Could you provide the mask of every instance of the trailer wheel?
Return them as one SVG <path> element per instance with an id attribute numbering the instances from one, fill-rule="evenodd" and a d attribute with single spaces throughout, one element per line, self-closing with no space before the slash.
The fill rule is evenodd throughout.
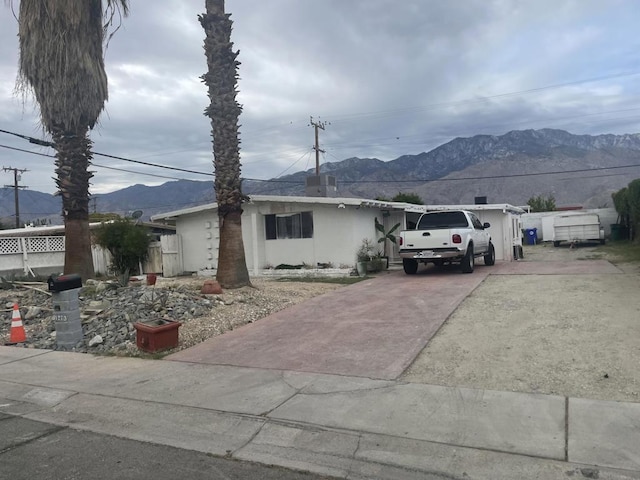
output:
<path id="1" fill-rule="evenodd" d="M 553 244 L 554 247 L 559 247 L 560 245 L 560 241 L 554 241 Z"/>
<path id="2" fill-rule="evenodd" d="M 472 273 L 474 270 L 474 255 L 473 246 L 471 243 L 468 247 L 467 252 L 461 262 L 461 268 L 463 273 Z"/>
<path id="3" fill-rule="evenodd" d="M 405 273 L 410 275 L 416 273 L 418 269 L 418 263 L 416 260 L 412 259 L 405 259 L 407 258 L 403 259 L 403 268 Z"/>

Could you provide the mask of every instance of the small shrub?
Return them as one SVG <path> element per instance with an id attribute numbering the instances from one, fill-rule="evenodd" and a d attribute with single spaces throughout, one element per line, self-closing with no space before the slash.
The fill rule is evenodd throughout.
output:
<path id="1" fill-rule="evenodd" d="M 135 270 L 140 262 L 144 261 L 148 255 L 148 250 L 151 239 L 144 227 L 137 225 L 126 219 L 118 219 L 109 223 L 103 223 L 96 231 L 96 243 L 109 251 L 112 257 L 111 269 L 121 278 L 121 283 L 126 284 L 130 271 Z"/>

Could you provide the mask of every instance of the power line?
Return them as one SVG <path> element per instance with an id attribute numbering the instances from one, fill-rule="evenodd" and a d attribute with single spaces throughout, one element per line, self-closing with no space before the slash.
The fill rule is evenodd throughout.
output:
<path id="1" fill-rule="evenodd" d="M 640 167 L 640 164 L 630 164 L 630 165 L 607 167 L 597 167 L 586 169 L 581 169 L 557 171 L 515 174 L 478 177 L 469 177 L 426 179 L 404 180 L 344 180 L 340 182 L 345 184 L 368 183 L 423 183 L 447 181 L 475 180 L 509 178 L 533 176 L 578 173 L 616 169 Z M 208 176 L 214 176 L 214 173 L 208 173 L 140 161 L 118 156 L 93 152 L 96 155 L 117 159 L 124 161 L 142 164 L 148 166 L 163 168 L 191 173 L 195 173 Z M 9 131 L 0 129 L 0 132 L 17 136 L 39 145 L 52 147 L 52 143 Z M 300 184 L 298 180 L 259 179 L 242 177 L 242 180 L 249 181 L 273 183 L 281 183 Z M 91 163 L 95 166 L 143 175 L 158 176 L 162 178 L 167 178 L 179 180 L 186 180 L 186 179 L 174 177 L 168 177 L 105 166 Z M 0 144 L 1 147 L 41 156 L 55 158 L 55 156 L 27 150 Z"/>
<path id="2" fill-rule="evenodd" d="M 534 176 L 553 175 L 573 173 L 580 173 L 606 170 L 630 168 L 640 167 L 640 164 L 633 164 L 629 165 L 606 167 L 597 167 L 586 169 L 579 169 L 559 171 L 540 172 L 504 175 L 484 176 L 429 179 L 405 180 L 367 180 L 363 181 L 359 180 L 347 181 L 340 182 L 349 184 L 354 183 L 413 183 L 420 182 L 425 183 L 470 180 L 501 179 L 506 178 L 527 177 Z"/>
<path id="3" fill-rule="evenodd" d="M 203 172 L 164 165 L 141 161 L 113 155 L 96 152 L 92 152 L 94 155 L 106 157 L 128 162 L 140 164 L 148 166 L 201 175 L 212 177 L 216 175 L 212 172 Z M 53 148 L 53 143 L 2 129 L 0 129 L 0 132 L 16 136 L 27 140 L 31 143 L 52 148 Z M 31 154 L 52 158 L 57 158 L 53 155 L 41 153 L 0 144 L 0 147 Z M 186 180 L 186 179 L 175 177 L 166 177 L 159 175 L 139 172 L 123 169 L 118 169 L 129 173 L 181 180 Z M 119 170 L 115 167 L 109 167 L 92 162 L 91 165 L 98 167 Z M 275 180 L 269 180 L 250 178 L 243 178 L 243 180 L 262 181 L 277 181 Z"/>
<path id="4" fill-rule="evenodd" d="M 123 157 L 95 152 L 91 152 L 95 155 L 135 163 L 144 165 L 149 166 L 188 173 L 207 176 L 214 176 L 213 172 L 204 172 L 186 169 L 147 162 L 125 158 Z"/>
<path id="5" fill-rule="evenodd" d="M 209 172 L 203 172 L 164 165 L 141 161 L 142 160 L 135 160 L 113 155 L 100 153 L 101 152 L 92 152 L 93 155 L 101 156 L 114 159 L 150 166 L 188 173 L 208 176 L 212 176 L 213 174 Z M 18 133 L 0 129 L 0 132 L 3 133 L 19 137 L 37 145 L 54 148 L 54 143 L 47 141 L 38 139 Z"/>
<path id="6" fill-rule="evenodd" d="M 296 164 L 304 157 L 310 154 L 311 150 L 310 148 L 309 150 L 305 151 L 301 156 L 288 167 L 279 174 L 274 177 L 277 178 L 281 176 L 285 173 Z"/>
<path id="7" fill-rule="evenodd" d="M 138 163 L 148 166 L 164 168 L 192 173 L 197 173 L 212 177 L 216 175 L 213 172 L 209 173 L 195 171 L 146 162 L 139 161 L 122 157 L 93 152 L 94 155 L 99 155 L 129 162 Z M 186 180 L 188 179 L 177 177 L 169 177 L 160 175 L 141 172 L 106 166 L 91 162 L 91 165 L 97 167 L 123 171 L 124 172 L 170 179 L 181 180 Z M 0 147 L 31 154 L 51 158 L 56 158 L 54 155 L 46 154 L 1 144 Z M 260 182 L 281 182 L 283 181 L 273 179 L 267 180 L 263 179 L 249 178 L 244 177 L 243 180 L 248 180 Z M 7 133 L 25 138 L 31 138 L 18 134 L 0 129 L 0 132 Z M 47 142 L 38 140 L 38 144 Z M 46 147 L 50 145 L 42 145 Z"/>
<path id="8" fill-rule="evenodd" d="M 148 173 L 136 171 L 114 167 L 103 165 L 97 163 L 91 162 L 91 166 L 130 173 L 154 177 L 170 179 L 175 180 L 186 180 L 186 179 L 178 177 L 165 176 L 157 174 Z M 0 144 L 0 147 L 31 154 L 41 156 L 52 158 L 56 158 L 54 155 L 46 154 L 18 148 Z"/>

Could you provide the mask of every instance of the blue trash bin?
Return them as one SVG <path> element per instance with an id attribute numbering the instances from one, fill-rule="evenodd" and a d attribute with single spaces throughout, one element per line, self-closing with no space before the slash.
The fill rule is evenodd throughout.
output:
<path id="1" fill-rule="evenodd" d="M 536 245 L 537 243 L 537 228 L 533 228 L 531 229 L 526 229 L 527 244 L 530 245 Z"/>

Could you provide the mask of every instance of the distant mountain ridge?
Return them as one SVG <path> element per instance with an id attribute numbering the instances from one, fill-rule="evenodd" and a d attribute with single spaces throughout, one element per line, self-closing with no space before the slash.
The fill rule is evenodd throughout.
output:
<path id="1" fill-rule="evenodd" d="M 473 203 L 475 196 L 487 196 L 489 202 L 523 205 L 533 195 L 554 195 L 558 204 L 580 204 L 593 207 L 611 205 L 610 194 L 640 176 L 640 134 L 573 135 L 565 130 L 545 129 L 536 130 L 515 130 L 502 135 L 481 135 L 454 139 L 428 152 L 402 156 L 387 162 L 374 158 L 353 157 L 337 162 L 328 162 L 321 165 L 321 172 L 337 176 L 339 196 L 372 198 L 391 197 L 400 191 L 417 193 L 427 203 L 444 204 Z M 153 187 L 138 184 L 112 193 L 95 196 L 97 211 L 123 213 L 133 210 L 143 210 L 146 218 L 153 214 L 215 201 L 212 182 L 180 180 Z M 304 179 L 315 172 L 311 169 L 267 181 L 244 180 L 243 189 L 245 194 L 304 195 Z M 60 218 L 60 198 L 34 191 L 20 191 L 21 216 L 23 220 L 46 217 Z M 0 188 L 0 216 L 5 224 L 12 225 L 13 205 L 13 190 Z M 576 173 L 546 175 L 545 172 L 577 171 Z M 639 165 L 632 168 L 620 168 L 626 165 Z"/>

